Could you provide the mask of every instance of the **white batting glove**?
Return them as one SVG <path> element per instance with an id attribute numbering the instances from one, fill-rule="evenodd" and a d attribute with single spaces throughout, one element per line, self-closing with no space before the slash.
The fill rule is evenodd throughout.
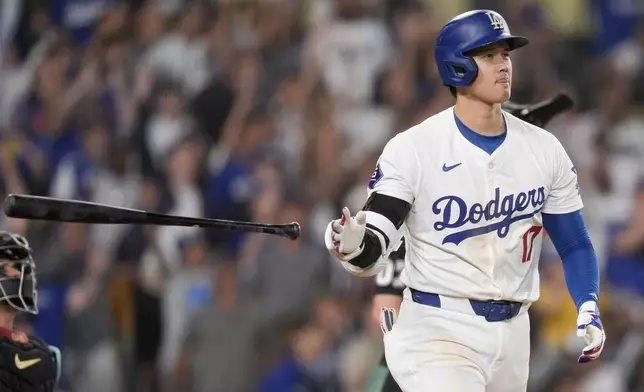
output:
<path id="1" fill-rule="evenodd" d="M 606 338 L 604 330 L 599 315 L 598 305 L 593 301 L 587 301 L 581 305 L 577 320 L 577 335 L 584 338 L 587 345 L 578 359 L 578 363 L 584 363 L 592 361 L 599 357 L 603 349 Z"/>
<path id="2" fill-rule="evenodd" d="M 366 213 L 363 211 L 358 212 L 355 217 L 352 217 L 348 208 L 344 207 L 342 211 L 342 217 L 330 222 L 325 232 L 325 243 L 330 253 L 340 260 L 346 262 L 359 255 L 363 250 L 362 245 L 366 227 Z"/>

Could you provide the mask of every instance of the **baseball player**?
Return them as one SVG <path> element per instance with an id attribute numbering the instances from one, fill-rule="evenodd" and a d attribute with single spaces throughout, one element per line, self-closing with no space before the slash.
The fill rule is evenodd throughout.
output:
<path id="1" fill-rule="evenodd" d="M 529 44 L 526 38 L 512 35 L 502 15 L 490 10 L 474 10 L 455 17 L 440 30 L 436 41 L 435 58 L 441 79 L 456 97 L 456 104 L 392 138 L 385 147 L 368 185 L 367 203 L 354 217 L 345 206 L 341 218 L 330 222 L 325 233 L 326 246 L 348 272 L 364 278 L 379 273 L 404 235 L 406 255 L 400 281 L 406 286 L 398 318 L 388 309 L 382 315 L 386 361 L 393 376 L 403 391 L 491 392 L 526 391 L 530 350 L 528 308 L 539 296 L 538 261 L 545 229 L 562 259 L 569 292 L 578 309 L 577 334 L 587 341 L 578 362 L 588 362 L 598 358 L 606 341 L 598 310 L 599 274 L 595 253 L 582 217 L 576 169 L 559 141 L 553 135 L 502 110 L 501 105 L 510 99 L 512 79 L 511 51 Z"/>
<path id="2" fill-rule="evenodd" d="M 48 392 L 53 391 L 58 381 L 61 370 L 61 353 L 56 347 L 50 346 L 38 338 L 13 330 L 14 318 L 17 312 L 38 313 L 36 298 L 36 284 L 35 265 L 32 255 L 32 250 L 24 237 L 4 231 L 0 231 L 0 390 L 10 392 Z"/>
<path id="3" fill-rule="evenodd" d="M 405 253 L 405 244 L 403 239 L 399 248 L 393 251 L 388 258 L 386 267 L 375 277 L 375 291 L 372 306 L 372 313 L 375 319 L 380 320 L 381 309 L 392 309 L 391 313 L 398 312 L 403 296 L 404 285 L 399 278 L 404 267 Z M 555 97 L 530 106 L 509 101 L 503 105 L 504 109 L 515 116 L 536 126 L 543 127 L 556 115 L 572 107 L 573 102 L 567 94 L 559 94 Z M 372 373 L 365 392 L 401 392 L 400 388 L 396 383 L 386 365 L 386 359 L 384 355 L 375 367 Z M 384 333 L 389 332 L 385 329 Z"/>

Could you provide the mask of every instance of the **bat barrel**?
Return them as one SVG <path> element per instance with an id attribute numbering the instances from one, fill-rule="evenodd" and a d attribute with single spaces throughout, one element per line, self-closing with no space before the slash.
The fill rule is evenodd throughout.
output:
<path id="1" fill-rule="evenodd" d="M 96 224 L 112 224 L 145 223 L 145 211 L 131 209 L 75 200 L 60 199 L 48 197 L 25 195 L 17 195 L 11 194 L 5 199 L 4 208 L 5 215 L 9 217 L 25 219 Z"/>
<path id="2" fill-rule="evenodd" d="M 27 196 L 10 194 L 6 198 L 4 204 L 4 212 L 6 216 L 14 218 L 51 220 L 60 221 L 66 218 L 56 213 L 53 217 L 52 204 L 58 208 L 59 204 L 56 199 L 48 200 L 48 198 L 36 196 Z"/>

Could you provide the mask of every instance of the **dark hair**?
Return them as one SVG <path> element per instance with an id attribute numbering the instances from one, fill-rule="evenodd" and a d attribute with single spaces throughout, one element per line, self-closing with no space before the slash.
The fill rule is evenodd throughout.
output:
<path id="1" fill-rule="evenodd" d="M 456 88 L 452 86 L 448 86 L 449 90 L 451 94 L 454 98 L 457 98 L 457 90 Z"/>

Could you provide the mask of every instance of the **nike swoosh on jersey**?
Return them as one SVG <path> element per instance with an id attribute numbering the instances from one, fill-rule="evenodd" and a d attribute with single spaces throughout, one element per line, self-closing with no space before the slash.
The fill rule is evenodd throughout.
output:
<path id="1" fill-rule="evenodd" d="M 461 165 L 463 163 L 457 163 L 457 164 L 449 166 L 448 166 L 445 164 L 443 164 L 442 170 L 445 172 L 447 172 Z"/>
<path id="2" fill-rule="evenodd" d="M 18 355 L 19 354 L 15 354 L 14 360 L 16 368 L 20 370 L 23 370 L 28 368 L 40 362 L 42 360 L 39 358 L 28 360 L 21 360 Z"/>

